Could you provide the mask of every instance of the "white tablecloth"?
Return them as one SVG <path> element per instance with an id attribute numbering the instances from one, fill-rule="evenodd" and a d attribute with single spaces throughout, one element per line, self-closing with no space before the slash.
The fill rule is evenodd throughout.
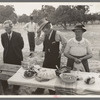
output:
<path id="1" fill-rule="evenodd" d="M 71 72 L 76 76 L 79 76 L 83 78 L 84 79 L 76 82 L 77 83 L 71 84 L 67 84 L 57 77 L 51 80 L 44 82 L 39 82 L 34 79 L 36 78 L 28 79 L 24 78 L 23 74 L 25 70 L 22 68 L 20 68 L 12 77 L 8 79 L 8 83 L 11 84 L 15 85 L 19 85 L 31 87 L 37 87 L 51 89 L 55 90 L 57 87 L 60 88 L 64 89 L 71 88 L 76 90 L 76 94 L 100 94 L 100 76 L 99 78 L 100 73 L 96 73 L 90 72 L 92 73 L 83 72 L 75 71 Z M 89 77 L 95 77 L 95 83 L 91 85 L 87 85 L 84 81 L 84 80 Z"/>

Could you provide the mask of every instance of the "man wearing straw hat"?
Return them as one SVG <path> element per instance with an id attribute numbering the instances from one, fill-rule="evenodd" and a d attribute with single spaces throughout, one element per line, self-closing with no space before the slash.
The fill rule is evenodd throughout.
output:
<path id="1" fill-rule="evenodd" d="M 64 55 L 68 58 L 67 65 L 67 66 L 71 67 L 72 70 L 74 68 L 74 64 L 78 64 L 78 66 L 81 62 L 82 63 L 86 72 L 87 72 L 91 71 L 89 69 L 88 61 L 86 60 L 92 57 L 92 53 L 90 43 L 87 39 L 83 38 L 83 34 L 86 30 L 84 27 L 86 26 L 82 25 L 76 25 L 74 29 L 72 30 L 75 34 L 75 38 L 72 38 L 69 40 L 64 52 Z"/>
<path id="2" fill-rule="evenodd" d="M 67 43 L 65 38 L 62 36 L 61 32 L 53 30 L 51 25 L 52 25 L 50 22 L 45 19 L 41 19 L 39 23 L 38 22 L 39 28 L 37 32 L 36 43 L 36 45 L 41 45 L 39 44 L 44 43 L 45 59 L 44 57 L 43 67 L 48 68 L 56 69 L 56 65 L 58 67 L 60 67 L 60 63 L 61 55 L 64 51 L 66 44 Z M 33 93 L 36 94 L 43 94 L 44 90 L 43 88 L 39 88 Z M 49 90 L 49 93 L 54 95 L 55 93 L 55 91 L 51 90 Z M 58 48 L 60 48 L 60 44 L 61 42 L 62 46 L 61 50 Z M 45 32 L 44 33 L 41 37 L 41 31 Z"/>

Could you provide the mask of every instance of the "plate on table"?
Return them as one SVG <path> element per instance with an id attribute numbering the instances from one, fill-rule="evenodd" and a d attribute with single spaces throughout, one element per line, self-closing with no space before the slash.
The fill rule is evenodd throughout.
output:
<path id="1" fill-rule="evenodd" d="M 77 77 L 76 77 L 70 73 L 64 73 L 60 74 L 60 76 L 61 80 L 65 82 L 66 83 L 75 83 L 77 81 Z"/>
<path id="2" fill-rule="evenodd" d="M 32 72 L 31 71 L 31 75 L 25 73 L 26 71 L 22 74 L 23 79 L 24 78 L 27 79 L 31 79 L 35 77 L 36 75 L 36 73 Z"/>

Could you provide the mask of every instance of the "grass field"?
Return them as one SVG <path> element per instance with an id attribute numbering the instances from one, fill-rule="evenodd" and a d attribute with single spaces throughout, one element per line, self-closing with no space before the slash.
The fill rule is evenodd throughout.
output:
<path id="1" fill-rule="evenodd" d="M 87 31 L 84 33 L 84 37 L 88 39 L 91 43 L 93 54 L 93 58 L 91 59 L 100 60 L 100 25 L 86 25 L 86 27 Z M 23 51 L 24 59 L 29 53 L 29 48 L 27 36 L 27 32 L 23 30 L 23 26 L 21 25 L 16 25 L 14 28 L 15 31 L 20 32 L 24 40 L 24 47 Z M 68 40 L 73 37 L 74 37 L 74 34 L 71 30 L 72 26 L 68 31 L 63 30 L 61 27 L 56 27 L 54 28 L 62 32 L 62 35 L 66 37 L 67 41 Z M 20 89 L 20 90 L 19 94 L 24 95 L 30 95 L 33 90 L 35 90 L 35 88 L 31 88 L 22 86 Z M 3 48 L 1 44 L 1 37 L 0 40 L 0 60 L 2 63 L 2 56 Z M 42 51 L 42 45 L 38 46 L 37 45 L 35 51 Z M 1 28 L 0 31 L 0 35 L 5 31 Z M 66 59 L 65 57 L 61 58 L 63 59 L 65 64 L 66 64 Z M 48 94 L 48 92 L 46 89 L 45 94 Z M 11 91 L 8 91 L 8 96 L 9 94 L 13 95 L 9 92 Z"/>
<path id="2" fill-rule="evenodd" d="M 92 45 L 93 54 L 93 58 L 97 60 L 99 60 L 99 56 L 100 46 L 100 25 L 86 25 L 86 27 L 87 31 L 84 33 L 84 37 L 88 39 L 91 43 L 92 44 L 91 47 Z M 15 31 L 20 32 L 24 40 L 24 46 L 23 53 L 26 52 L 24 53 L 28 52 L 27 53 L 29 52 L 29 48 L 27 36 L 27 33 L 24 29 L 23 31 L 23 26 L 21 25 L 16 25 L 14 28 Z M 55 29 L 61 31 L 63 36 L 65 36 L 67 40 L 68 40 L 73 37 L 74 37 L 74 34 L 71 30 L 71 28 L 74 28 L 72 27 L 68 29 L 70 30 L 68 31 L 62 30 L 64 29 L 60 27 L 56 27 Z M 0 39 L 0 54 L 2 57 L 3 46 L 2 48 L 1 41 L 1 36 Z M 38 46 L 37 45 L 35 51 L 42 51 L 42 45 Z M 1 28 L 0 31 L 0 35 L 5 31 Z M 2 60 L 1 58 L 0 60 Z"/>

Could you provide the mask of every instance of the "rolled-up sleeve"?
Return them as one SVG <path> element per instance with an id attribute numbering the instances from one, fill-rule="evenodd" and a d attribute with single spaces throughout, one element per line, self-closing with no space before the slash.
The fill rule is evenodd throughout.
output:
<path id="1" fill-rule="evenodd" d="M 45 37 L 44 34 L 40 37 L 36 37 L 35 40 L 36 45 L 40 45 L 44 40 Z"/>
<path id="2" fill-rule="evenodd" d="M 57 40 L 55 41 L 61 42 L 62 45 L 61 52 L 64 52 L 65 46 L 66 48 L 67 40 L 64 36 L 63 36 L 61 32 L 57 31 L 55 39 Z"/>
<path id="3" fill-rule="evenodd" d="M 70 52 L 70 47 L 71 49 L 70 44 L 70 42 L 68 42 L 65 48 L 64 53 L 65 55 Z"/>
<path id="4" fill-rule="evenodd" d="M 92 51 L 91 44 L 87 39 L 87 52 L 88 54 L 92 54 Z"/>

